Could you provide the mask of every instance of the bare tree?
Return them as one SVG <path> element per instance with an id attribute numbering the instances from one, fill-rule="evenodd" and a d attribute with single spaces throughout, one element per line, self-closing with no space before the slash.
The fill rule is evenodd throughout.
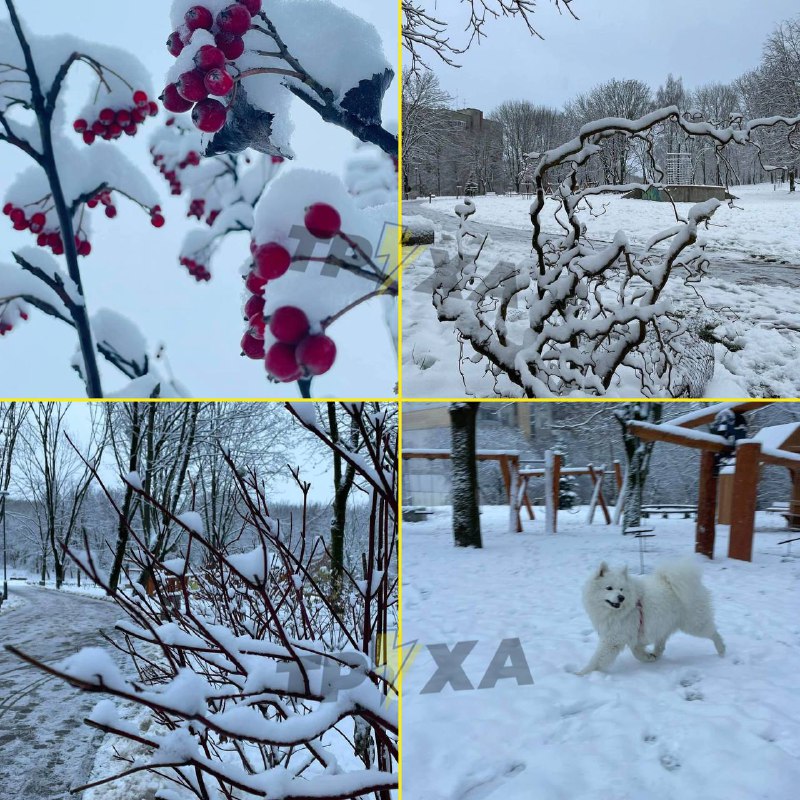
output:
<path id="1" fill-rule="evenodd" d="M 40 543 L 47 542 L 49 553 L 43 559 L 41 567 L 41 579 L 46 580 L 46 557 L 53 559 L 56 587 L 60 589 L 65 577 L 65 550 L 81 526 L 82 510 L 92 479 L 92 470 L 99 466 L 108 440 L 107 428 L 96 406 L 88 406 L 91 419 L 90 434 L 85 457 L 79 456 L 68 443 L 66 419 L 70 406 L 64 402 L 29 403 L 25 424 L 20 434 L 23 447 L 18 451 L 16 460 L 24 493 L 31 500 L 36 517 Z"/>
<path id="2" fill-rule="evenodd" d="M 423 55 L 432 54 L 450 66 L 457 66 L 456 58 L 486 35 L 485 27 L 489 21 L 503 17 L 515 18 L 521 21 L 533 36 L 542 38 L 533 24 L 532 18 L 537 6 L 537 0 L 459 0 L 466 19 L 452 25 L 458 29 L 466 31 L 466 40 L 458 43 L 451 38 L 448 23 L 437 16 L 435 11 L 429 11 L 431 3 L 423 0 L 402 0 L 403 23 L 402 28 L 403 44 L 410 56 L 410 70 L 415 71 L 426 64 Z M 550 0 L 559 11 L 566 10 L 573 18 L 578 19 L 571 5 L 574 0 Z"/>
<path id="3" fill-rule="evenodd" d="M 556 109 L 545 106 L 539 106 L 525 100 L 505 101 L 490 116 L 503 126 L 503 157 L 509 177 L 518 193 L 525 174 L 525 169 L 531 153 L 542 152 L 550 149 L 564 138 L 564 122 L 562 114 Z"/>
<path id="4" fill-rule="evenodd" d="M 405 192 L 410 192 L 414 183 L 414 174 L 430 164 L 438 161 L 448 136 L 452 133 L 453 127 L 449 112 L 452 100 L 448 93 L 442 89 L 438 79 L 435 74 L 428 70 L 409 70 L 403 72 L 402 116 L 403 122 L 402 152 L 403 156 L 403 187 Z M 417 191 L 421 191 L 420 181 L 417 180 Z"/>

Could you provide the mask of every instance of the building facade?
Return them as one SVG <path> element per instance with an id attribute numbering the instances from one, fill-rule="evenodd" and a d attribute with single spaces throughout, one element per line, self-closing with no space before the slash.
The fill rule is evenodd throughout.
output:
<path id="1" fill-rule="evenodd" d="M 468 191 L 479 194 L 504 192 L 506 188 L 503 175 L 503 140 L 502 127 L 498 122 L 486 118 L 481 110 L 472 108 L 445 112 L 445 133 L 436 147 L 425 157 L 414 161 L 408 179 L 407 193 L 411 198 L 431 195 L 442 196 L 461 196 Z"/>

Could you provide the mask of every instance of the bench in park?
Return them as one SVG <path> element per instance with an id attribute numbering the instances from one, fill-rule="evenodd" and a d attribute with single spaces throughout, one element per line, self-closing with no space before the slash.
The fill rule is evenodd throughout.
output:
<path id="1" fill-rule="evenodd" d="M 777 504 L 765 509 L 769 513 L 777 513 L 784 517 L 790 529 L 796 530 L 800 528 L 800 511 L 793 511 L 788 504 L 781 505 Z"/>
<path id="2" fill-rule="evenodd" d="M 660 515 L 665 519 L 674 514 L 682 515 L 684 519 L 689 519 L 697 515 L 697 505 L 647 505 L 641 507 L 641 514 L 643 518 L 648 518 L 652 515 Z"/>
<path id="3" fill-rule="evenodd" d="M 431 510 L 423 507 L 407 507 L 403 509 L 402 518 L 404 522 L 414 522 L 425 521 L 427 517 L 435 513 Z"/>

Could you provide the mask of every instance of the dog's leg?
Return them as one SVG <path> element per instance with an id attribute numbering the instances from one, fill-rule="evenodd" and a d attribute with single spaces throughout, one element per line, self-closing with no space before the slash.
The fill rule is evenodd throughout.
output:
<path id="1" fill-rule="evenodd" d="M 622 650 L 625 645 L 618 645 L 600 641 L 594 654 L 587 666 L 576 674 L 582 676 L 596 670 L 605 670 L 611 665 Z"/>
<path id="2" fill-rule="evenodd" d="M 656 659 L 661 657 L 665 649 L 666 642 L 666 638 L 657 641 L 654 648 L 653 654 Z"/>
<path id="3" fill-rule="evenodd" d="M 630 647 L 633 654 L 639 661 L 646 662 L 653 662 L 658 656 L 655 652 L 651 653 L 644 649 L 642 645 L 638 644 Z"/>
<path id="4" fill-rule="evenodd" d="M 725 655 L 726 649 L 724 642 L 716 629 L 710 637 L 714 644 L 716 648 L 718 655 L 721 657 Z"/>

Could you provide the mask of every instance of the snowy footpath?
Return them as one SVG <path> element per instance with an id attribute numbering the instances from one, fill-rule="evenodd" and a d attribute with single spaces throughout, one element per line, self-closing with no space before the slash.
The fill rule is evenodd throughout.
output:
<path id="1" fill-rule="evenodd" d="M 790 800 L 800 784 L 800 547 L 792 555 L 778 542 L 788 537 L 778 516 L 759 513 L 753 563 L 727 560 L 727 527 L 718 529 L 715 561 L 704 561 L 704 580 L 714 598 L 718 628 L 727 645 L 727 657 L 719 658 L 710 642 L 679 633 L 670 639 L 661 661 L 640 664 L 627 649 L 607 672 L 578 677 L 570 672 L 586 665 L 598 640 L 581 603 L 582 584 L 601 560 L 628 565 L 634 575 L 640 574 L 638 541 L 621 535 L 617 526 L 584 525 L 583 513 L 559 513 L 559 533 L 545 536 L 542 508 L 521 534 L 507 534 L 507 508 L 482 508 L 483 550 L 454 548 L 449 509 L 439 509 L 425 522 L 404 524 L 403 565 L 404 640 L 422 644 L 403 682 L 403 784 L 405 800 L 727 800 Z M 437 663 L 425 645 L 447 645 L 451 652 L 458 642 L 477 642 L 461 664 L 470 684 L 477 688 L 502 640 L 519 639 L 534 683 L 520 686 L 515 678 L 499 679 L 494 687 L 422 693 L 437 672 Z M 693 553 L 693 520 L 646 520 L 656 530 L 645 557 L 645 572 L 650 572 L 660 559 Z"/>
<path id="2" fill-rule="evenodd" d="M 84 694 L 57 679 L 47 676 L 13 656 L 4 649 L 0 649 L 0 797 L 12 800 L 62 800 L 71 797 L 68 788 L 86 781 L 91 771 L 97 745 L 102 736 L 83 724 L 83 719 L 97 702 L 98 697 Z M 0 616 L 0 646 L 10 644 L 49 663 L 57 662 L 84 647 L 102 645 L 99 630 L 109 631 L 121 615 L 119 609 L 111 603 L 39 588 L 9 584 L 10 595 L 25 601 Z"/>

